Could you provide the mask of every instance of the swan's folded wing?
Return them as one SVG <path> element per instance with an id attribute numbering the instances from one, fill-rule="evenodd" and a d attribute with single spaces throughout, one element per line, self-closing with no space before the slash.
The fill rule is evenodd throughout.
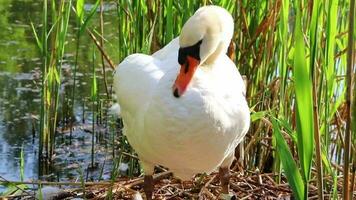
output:
<path id="1" fill-rule="evenodd" d="M 150 101 L 152 93 L 153 93 L 161 77 L 171 68 L 177 67 L 176 65 L 179 46 L 178 36 L 163 48 L 155 53 L 151 56 L 142 54 L 134 54 L 127 57 L 118 66 L 114 75 L 114 89 L 118 98 L 119 103 L 122 109 L 128 112 L 132 115 L 138 111 L 142 112 L 146 104 Z"/>
<path id="2" fill-rule="evenodd" d="M 151 56 L 146 55 L 142 54 L 133 54 L 124 59 L 117 67 L 115 71 L 114 78 L 114 89 L 116 93 L 117 99 L 122 109 L 123 110 L 131 115 L 136 115 L 140 111 L 142 112 L 148 102 L 150 101 L 152 93 L 156 87 L 158 82 L 165 73 L 159 68 L 160 64 L 160 61 Z"/>
<path id="3" fill-rule="evenodd" d="M 168 58 L 175 58 L 176 63 L 178 58 L 177 58 L 179 46 L 179 37 L 177 37 L 175 38 L 163 48 L 156 52 L 152 55 L 153 57 L 159 60 L 166 60 Z"/>

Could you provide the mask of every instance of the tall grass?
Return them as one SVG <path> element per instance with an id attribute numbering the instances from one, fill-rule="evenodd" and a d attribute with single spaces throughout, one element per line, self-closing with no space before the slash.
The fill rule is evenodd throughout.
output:
<path id="1" fill-rule="evenodd" d="M 50 1 L 51 15 L 51 27 L 48 22 L 49 15 L 48 11 L 49 7 L 47 1 L 44 1 L 42 15 L 42 24 L 41 37 L 39 37 L 33 25 L 32 26 L 38 47 L 42 56 L 42 74 L 41 105 L 40 122 L 39 155 L 40 159 L 51 160 L 53 156 L 55 135 L 57 124 L 57 112 L 59 105 L 59 96 L 62 64 L 63 64 L 62 60 L 65 50 L 66 38 L 70 13 L 71 1 L 62 1 L 58 3 L 54 1 Z M 46 156 L 42 156 L 44 152 Z"/>
<path id="2" fill-rule="evenodd" d="M 62 75 L 63 58 L 67 41 L 67 35 L 70 17 L 72 12 L 72 0 L 67 1 L 65 0 L 58 1 L 52 0 L 43 2 L 42 19 L 41 35 L 37 33 L 36 27 L 31 23 L 33 32 L 42 58 L 42 76 L 40 125 L 39 148 L 39 159 L 47 162 L 52 160 L 52 156 L 54 152 L 55 136 L 57 126 L 59 107 L 61 102 L 65 108 L 68 99 L 65 96 L 62 103 L 59 97 Z M 94 15 L 99 5 L 100 0 L 97 0 L 91 10 L 86 14 L 84 10 L 85 0 L 80 0 L 76 2 L 76 7 L 75 14 L 78 26 L 77 25 L 76 42 L 76 51 L 73 70 L 73 83 L 71 99 L 69 108 L 71 109 L 69 120 L 70 118 L 70 133 L 72 133 L 73 123 L 75 119 L 73 119 L 74 113 L 74 102 L 76 82 L 76 75 L 77 69 L 80 39 L 80 36 L 86 33 L 86 29 L 89 22 Z M 47 12 L 50 8 L 51 13 Z"/>
<path id="3" fill-rule="evenodd" d="M 287 0 L 258 1 L 247 1 L 205 0 L 194 2 L 186 0 L 178 1 L 168 0 L 163 2 L 158 0 L 140 1 L 115 0 L 117 7 L 116 13 L 118 22 L 116 52 L 119 57 L 118 62 L 134 52 L 152 53 L 165 45 L 173 38 L 178 36 L 184 22 L 201 6 L 211 4 L 223 6 L 232 13 L 235 20 L 235 32 L 233 40 L 236 44 L 236 65 L 240 72 L 248 77 L 247 98 L 251 109 L 252 125 L 244 143 L 245 149 L 244 168 L 252 170 L 258 169 L 264 172 L 271 172 L 286 177 L 296 199 L 307 199 L 312 193 L 310 184 L 318 186 L 318 199 L 323 199 L 325 194 L 331 194 L 334 199 L 341 198 L 341 189 L 337 184 L 345 181 L 345 191 L 344 198 L 351 197 L 352 189 L 349 185 L 349 166 L 354 163 L 354 171 L 356 166 L 355 149 L 351 133 L 352 123 L 356 120 L 351 120 L 351 106 L 355 106 L 355 101 L 351 104 L 353 86 L 356 82 L 350 78 L 353 71 L 353 52 L 346 54 L 347 50 L 351 48 L 355 36 L 350 25 L 354 23 L 352 15 L 354 0 L 337 0 L 315 1 L 298 0 L 291 2 Z M 60 103 L 57 97 L 60 74 L 60 59 L 63 55 L 71 1 L 62 1 L 57 8 L 52 0 L 52 10 L 63 10 L 63 12 L 53 12 L 52 28 L 47 21 L 48 10 L 47 0 L 43 5 L 42 35 L 36 39 L 42 54 L 42 71 L 41 142 L 45 149 L 49 148 L 48 142 L 55 140 L 51 132 L 55 130 L 56 118 L 52 118 Z M 73 80 L 76 79 L 77 60 L 80 55 L 79 48 L 80 37 L 88 27 L 87 25 L 100 4 L 100 0 L 96 2 L 90 11 L 84 12 L 84 1 L 77 0 L 75 10 L 78 27 Z M 120 136 L 120 151 L 132 153 L 126 140 Z M 130 172 L 139 171 L 139 166 L 130 157 Z M 73 110 L 75 89 L 74 83 L 71 100 Z M 56 43 L 47 43 L 51 36 Z M 97 96 L 93 102 L 100 101 L 101 96 Z M 54 49 L 49 50 L 49 45 L 56 45 Z M 52 97 L 58 101 L 52 105 Z M 93 82 L 95 79 L 95 71 L 93 71 Z M 101 37 L 101 47 L 104 45 Z M 106 85 L 104 92 L 108 93 Z M 99 32 L 103 35 L 104 29 Z M 97 83 L 92 82 L 92 87 Z"/>

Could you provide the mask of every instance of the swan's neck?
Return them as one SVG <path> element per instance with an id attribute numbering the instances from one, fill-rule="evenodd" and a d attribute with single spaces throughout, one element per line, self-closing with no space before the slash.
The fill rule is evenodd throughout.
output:
<path id="1" fill-rule="evenodd" d="M 225 54 L 227 50 L 227 45 L 225 45 L 222 41 L 217 47 L 214 52 L 209 55 L 203 63 L 202 65 L 211 66 L 213 66 L 213 62 L 214 64 L 215 62 L 220 56 Z"/>

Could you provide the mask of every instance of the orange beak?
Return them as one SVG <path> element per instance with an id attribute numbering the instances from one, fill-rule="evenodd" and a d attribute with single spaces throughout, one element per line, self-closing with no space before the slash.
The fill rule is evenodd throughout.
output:
<path id="1" fill-rule="evenodd" d="M 176 80 L 173 86 L 173 95 L 178 98 L 183 95 L 183 94 L 186 90 L 198 66 L 200 62 L 200 61 L 193 57 L 189 56 L 187 56 L 187 60 L 185 64 L 183 65 L 181 65 L 180 72 L 176 79 Z"/>

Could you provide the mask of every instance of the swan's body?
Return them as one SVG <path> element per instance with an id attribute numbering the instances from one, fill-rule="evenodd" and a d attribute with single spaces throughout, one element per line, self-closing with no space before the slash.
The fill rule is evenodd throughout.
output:
<path id="1" fill-rule="evenodd" d="M 244 83 L 235 65 L 225 54 L 227 46 L 226 41 L 230 41 L 232 34 L 224 34 L 221 42 L 216 45 L 214 53 L 204 41 L 209 39 L 203 39 L 201 46 L 211 53 L 206 56 L 200 51 L 202 62 L 196 70 L 186 90 L 179 91 L 179 98 L 175 97 L 177 93 L 172 94 L 172 88 L 181 68 L 177 61 L 179 49 L 185 46 L 196 43 L 195 38 L 185 31 L 187 35 L 183 37 L 185 28 L 183 28 L 181 38 L 172 40 L 168 45 L 151 56 L 140 54 L 129 55 L 117 68 L 114 77 L 114 87 L 121 109 L 121 113 L 124 123 L 125 133 L 130 143 L 137 153 L 142 162 L 145 174 L 152 174 L 154 165 L 161 165 L 167 167 L 178 177 L 184 180 L 189 179 L 196 173 L 209 173 L 221 166 L 230 166 L 232 161 L 235 148 L 245 135 L 249 127 L 249 110 L 245 97 L 245 88 Z M 202 18 L 203 17 L 226 17 L 220 20 L 232 20 L 231 16 L 226 19 L 227 11 L 215 6 L 200 8 L 191 19 L 196 20 L 207 20 Z M 219 25 L 224 30 L 232 28 L 228 25 Z M 186 22 L 193 24 L 193 20 Z"/>

